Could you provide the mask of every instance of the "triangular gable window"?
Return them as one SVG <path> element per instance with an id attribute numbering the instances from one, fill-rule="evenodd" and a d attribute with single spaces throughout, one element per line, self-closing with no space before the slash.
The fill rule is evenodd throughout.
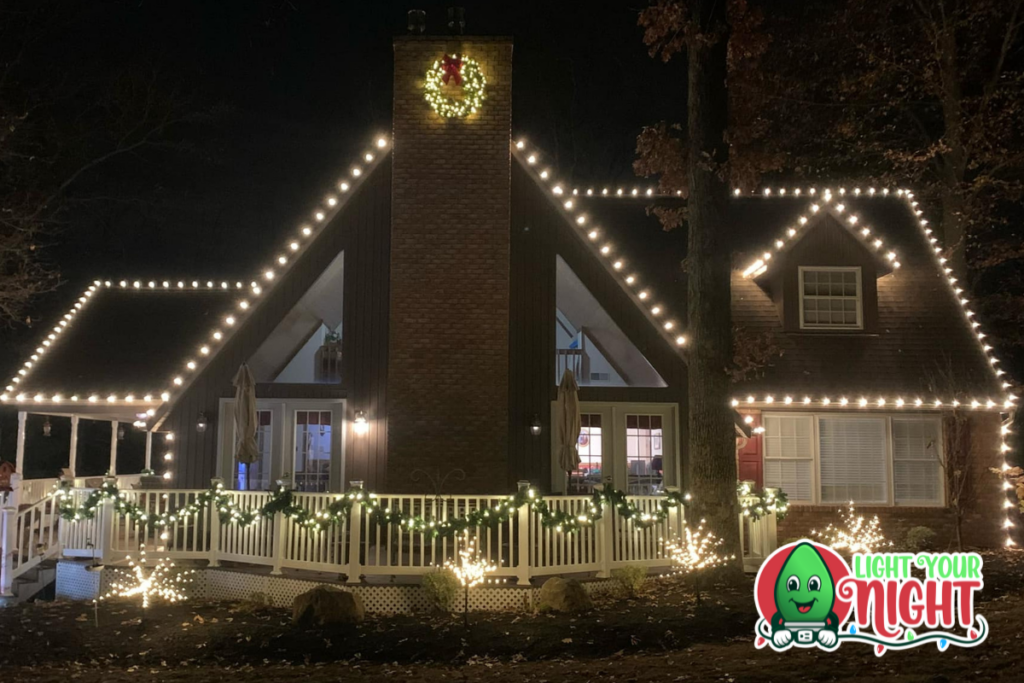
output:
<path id="1" fill-rule="evenodd" d="M 560 257 L 556 257 L 556 384 L 560 379 L 565 369 L 572 369 L 580 386 L 625 387 L 666 387 L 666 383 L 641 352 L 614 321 L 567 263 Z"/>
<path id="2" fill-rule="evenodd" d="M 344 253 L 340 252 L 337 256 L 263 342 L 248 362 L 257 381 L 294 384 L 325 383 L 336 384 L 341 382 L 342 324 L 344 293 Z"/>

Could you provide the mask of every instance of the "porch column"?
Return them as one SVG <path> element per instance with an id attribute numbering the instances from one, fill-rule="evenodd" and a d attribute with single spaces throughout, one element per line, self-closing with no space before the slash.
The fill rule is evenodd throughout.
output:
<path id="1" fill-rule="evenodd" d="M 119 422 L 115 420 L 111 422 L 111 436 L 110 455 L 108 472 L 110 476 L 116 476 L 116 466 L 117 446 L 118 442 L 117 433 Z"/>
<path id="2" fill-rule="evenodd" d="M 69 470 L 70 476 L 73 480 L 77 476 L 76 469 L 78 438 L 79 416 L 73 415 L 71 419 L 70 446 L 69 461 Z"/>
<path id="3" fill-rule="evenodd" d="M 153 435 L 152 431 L 146 431 L 145 450 L 145 461 L 144 468 L 148 470 L 151 469 L 152 453 L 152 439 Z"/>
<path id="4" fill-rule="evenodd" d="M 24 466 L 25 446 L 26 432 L 27 412 L 19 411 L 18 416 L 18 430 L 16 442 L 16 456 L 15 471 L 24 478 Z"/>

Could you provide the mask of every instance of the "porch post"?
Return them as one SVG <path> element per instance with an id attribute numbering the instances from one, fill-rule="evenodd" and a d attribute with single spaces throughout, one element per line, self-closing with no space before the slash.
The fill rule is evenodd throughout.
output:
<path id="1" fill-rule="evenodd" d="M 145 450 L 145 461 L 144 468 L 148 470 L 151 469 L 152 453 L 152 439 L 153 435 L 152 431 L 146 431 Z"/>
<path id="2" fill-rule="evenodd" d="M 24 464 L 25 448 L 26 430 L 27 412 L 19 411 L 18 416 L 18 430 L 16 442 L 16 456 L 15 471 L 24 477 Z"/>
<path id="3" fill-rule="evenodd" d="M 213 478 L 211 481 L 211 489 L 215 492 L 214 496 L 210 499 L 207 512 L 209 516 L 209 544 L 208 567 L 220 567 L 219 554 L 221 543 L 221 521 L 218 507 L 217 494 L 223 493 L 223 480 L 219 478 Z M 147 450 L 147 469 L 148 467 L 149 454 Z M 147 439 L 147 446 L 151 445 L 149 439 Z M 147 432 L 147 436 L 151 436 L 151 432 Z"/>
<path id="4" fill-rule="evenodd" d="M 614 557 L 614 518 L 615 510 L 613 505 L 602 502 L 602 515 L 595 526 L 597 535 L 597 550 L 599 569 L 597 576 L 601 578 L 609 578 L 611 574 L 611 567 Z M 602 491 L 608 484 L 599 485 Z"/>
<path id="5" fill-rule="evenodd" d="M 117 433 L 119 424 L 117 420 L 111 421 L 111 434 L 110 453 L 108 473 L 111 477 L 116 476 L 117 442 L 118 444 Z"/>
<path id="6" fill-rule="evenodd" d="M 528 503 L 519 507 L 517 511 L 518 535 L 516 546 L 516 567 L 517 585 L 523 586 L 530 585 L 530 551 L 532 543 L 530 536 L 530 519 L 531 507 Z M 517 482 L 519 491 L 529 490 L 530 481 L 521 480 Z"/>
<path id="7" fill-rule="evenodd" d="M 348 521 L 348 543 L 347 584 L 357 584 L 361 582 L 362 567 L 361 558 L 362 534 L 362 518 L 363 506 L 358 499 L 353 502 Z M 349 482 L 350 489 L 362 489 L 364 484 L 363 480 L 354 480 Z"/>
<path id="8" fill-rule="evenodd" d="M 76 472 L 79 422 L 80 417 L 74 414 L 71 418 L 71 422 L 69 464 L 69 471 L 72 482 L 72 486 L 75 485 L 73 481 L 77 475 Z"/>
<path id="9" fill-rule="evenodd" d="M 9 596 L 13 594 L 11 590 L 13 580 L 12 575 L 14 554 L 20 551 L 20 544 L 17 538 L 17 521 L 20 492 L 20 473 L 16 472 L 11 476 L 11 490 L 0 509 L 0 564 L 0 596 Z M 19 417 L 25 414 L 19 413 Z"/>

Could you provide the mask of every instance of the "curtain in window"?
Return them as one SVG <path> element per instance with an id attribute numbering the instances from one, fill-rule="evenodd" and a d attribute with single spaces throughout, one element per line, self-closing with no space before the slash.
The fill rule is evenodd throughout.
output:
<path id="1" fill-rule="evenodd" d="M 941 455 L 940 424 L 937 419 L 912 419 L 894 418 L 892 422 L 895 496 L 897 504 L 941 504 Z"/>

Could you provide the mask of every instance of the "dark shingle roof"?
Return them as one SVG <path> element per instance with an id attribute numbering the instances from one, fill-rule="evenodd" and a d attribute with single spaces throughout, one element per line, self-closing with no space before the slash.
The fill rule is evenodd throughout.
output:
<path id="1" fill-rule="evenodd" d="M 81 310 L 32 366 L 10 394 L 23 394 L 30 398 L 42 393 L 48 399 L 56 393 L 68 398 L 78 394 L 83 401 L 90 395 L 123 397 L 130 393 L 140 399 L 147 393 L 157 396 L 171 385 L 172 378 L 180 369 L 182 358 L 208 340 L 213 321 L 226 310 L 237 295 L 235 283 L 223 290 L 218 282 L 210 289 L 202 282 L 199 287 L 156 289 L 120 287 L 116 282 L 107 287 L 100 284 Z"/>
<path id="2" fill-rule="evenodd" d="M 734 325 L 769 332 L 782 353 L 756 378 L 737 384 L 737 395 L 813 396 L 816 401 L 827 395 L 835 401 L 844 396 L 851 400 L 903 397 L 909 404 L 916 398 L 992 399 L 1001 405 L 1004 392 L 990 365 L 909 204 L 894 194 L 886 197 L 844 196 L 845 215 L 856 214 L 860 219 L 852 231 L 870 224 L 873 236 L 885 239 L 883 252 L 896 251 L 901 267 L 878 278 L 878 334 L 838 336 L 785 333 L 777 306 L 758 282 L 743 276 L 743 270 L 765 252 L 779 253 L 774 243 L 808 211 L 811 197 L 740 197 L 730 201 L 731 248 L 734 253 L 732 292 Z M 652 205 L 681 205 L 681 200 L 664 197 L 593 197 L 579 197 L 581 209 L 614 241 L 651 289 L 672 299 L 665 303 L 680 315 L 685 315 L 685 276 L 679 265 L 686 256 L 686 226 L 666 234 L 649 210 Z M 816 229 L 812 221 L 807 229 Z"/>

